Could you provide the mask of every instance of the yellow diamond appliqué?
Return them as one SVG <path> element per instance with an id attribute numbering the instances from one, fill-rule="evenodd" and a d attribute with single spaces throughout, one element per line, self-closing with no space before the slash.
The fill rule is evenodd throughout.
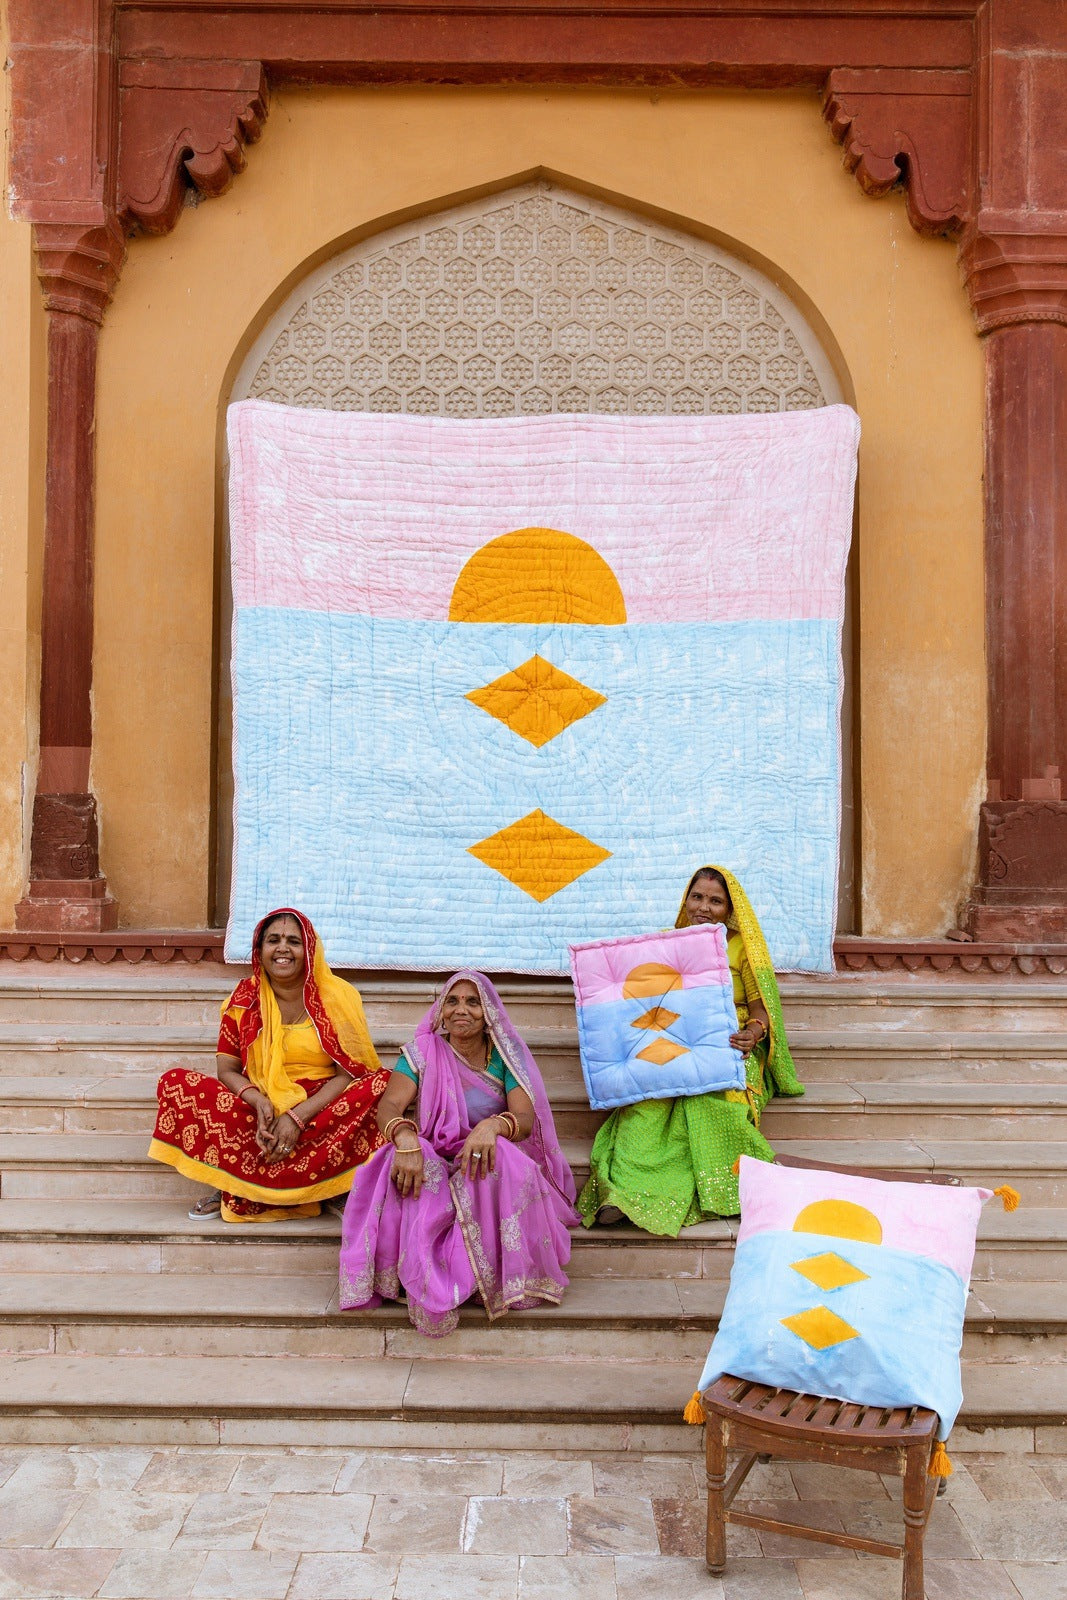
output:
<path id="1" fill-rule="evenodd" d="M 688 1047 L 676 1043 L 668 1039 L 661 1038 L 655 1040 L 636 1054 L 636 1059 L 648 1061 L 657 1066 L 663 1066 L 682 1054 L 688 1053 Z"/>
<path id="2" fill-rule="evenodd" d="M 538 809 L 502 830 L 470 847 L 469 852 L 539 902 L 543 902 L 610 857 L 611 853 L 584 836 L 562 825 Z"/>
<path id="3" fill-rule="evenodd" d="M 820 1306 L 796 1315 L 781 1319 L 783 1325 L 792 1331 L 804 1342 L 816 1350 L 822 1350 L 860 1336 L 858 1331 L 826 1307 Z"/>
<path id="4" fill-rule="evenodd" d="M 605 696 L 589 688 L 539 655 L 535 655 L 522 665 L 469 694 L 465 697 L 539 749 L 568 727 L 606 702 Z"/>
<path id="5" fill-rule="evenodd" d="M 633 1028 L 644 1030 L 665 1030 L 678 1020 L 680 1015 L 662 1006 L 656 1006 L 643 1013 L 630 1024 Z"/>
<path id="6" fill-rule="evenodd" d="M 864 1280 L 870 1276 L 833 1252 L 829 1252 L 792 1263 L 792 1269 L 824 1291 L 829 1291 Z"/>

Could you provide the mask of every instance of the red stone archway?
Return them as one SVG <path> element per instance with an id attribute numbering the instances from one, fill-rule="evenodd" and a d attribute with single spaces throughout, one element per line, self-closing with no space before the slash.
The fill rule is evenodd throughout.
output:
<path id="1" fill-rule="evenodd" d="M 1061 771 L 1067 772 L 1067 651 L 1055 654 L 1056 631 L 1067 634 L 1067 473 L 1058 443 L 1067 433 L 1067 9 L 1057 0 L 432 0 L 54 0 L 10 0 L 13 113 L 11 175 L 15 214 L 33 223 L 49 324 L 49 388 L 41 703 L 41 762 L 34 806 L 30 889 L 17 910 L 20 928 L 74 933 L 115 927 L 116 910 L 98 866 L 95 802 L 89 790 L 92 658 L 93 430 L 97 333 L 121 272 L 125 236 L 138 228 L 163 233 L 177 224 L 187 190 L 220 194 L 244 165 L 243 146 L 259 134 L 271 83 L 571 83 L 823 88 L 825 115 L 863 189 L 874 196 L 903 183 L 915 228 L 954 237 L 987 356 L 986 499 L 987 641 L 990 686 L 989 789 L 980 820 L 979 876 L 967 920 L 978 939 L 1042 945 L 1067 941 L 1067 801 L 1061 799 Z"/>

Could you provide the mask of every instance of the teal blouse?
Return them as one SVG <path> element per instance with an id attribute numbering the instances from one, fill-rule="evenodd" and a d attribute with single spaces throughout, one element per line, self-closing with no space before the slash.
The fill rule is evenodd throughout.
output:
<path id="1" fill-rule="evenodd" d="M 504 1088 L 505 1094 L 521 1086 L 505 1063 L 495 1044 L 492 1047 L 485 1074 Z M 417 1084 L 418 1080 L 417 1072 L 405 1056 L 401 1055 L 393 1071 L 402 1075 Z"/>

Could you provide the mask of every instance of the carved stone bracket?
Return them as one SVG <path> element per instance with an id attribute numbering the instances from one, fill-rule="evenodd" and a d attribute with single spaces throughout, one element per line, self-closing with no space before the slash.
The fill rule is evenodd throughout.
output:
<path id="1" fill-rule="evenodd" d="M 970 152 L 971 76 L 968 72 L 895 69 L 840 69 L 829 73 L 823 111 L 835 138 L 844 147 L 845 161 L 866 194 L 881 196 L 900 183 L 905 184 L 909 219 L 916 230 L 925 235 L 955 234 L 964 226 L 968 213 Z"/>
<path id="2" fill-rule="evenodd" d="M 66 223 L 37 223 L 34 229 L 39 278 L 47 307 L 50 311 L 71 313 L 100 325 L 116 287 L 125 257 L 125 237 L 117 219 L 112 218 L 102 225 L 87 227 Z"/>
<path id="3" fill-rule="evenodd" d="M 960 258 L 979 329 L 983 333 L 1023 323 L 1052 322 L 1067 325 L 1067 214 L 1021 212 L 1004 215 L 982 213 L 967 231 L 961 244 Z"/>
<path id="4" fill-rule="evenodd" d="M 121 63 L 119 79 L 120 126 L 119 145 L 119 212 L 128 229 L 137 225 L 152 233 L 166 233 L 176 225 L 190 185 L 205 196 L 221 195 L 246 164 L 243 146 L 258 139 L 267 111 L 267 83 L 259 61 L 159 60 L 140 59 Z"/>

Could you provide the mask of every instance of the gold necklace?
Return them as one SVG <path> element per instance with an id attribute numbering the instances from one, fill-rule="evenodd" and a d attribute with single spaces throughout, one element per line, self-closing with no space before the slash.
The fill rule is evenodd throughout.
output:
<path id="1" fill-rule="evenodd" d="M 483 1041 L 485 1049 L 485 1058 L 482 1066 L 477 1066 L 459 1051 L 449 1037 L 448 1041 L 456 1056 L 472 1071 L 483 1073 L 488 1072 L 492 1051 L 492 1041 L 487 1032 L 483 1037 Z"/>

